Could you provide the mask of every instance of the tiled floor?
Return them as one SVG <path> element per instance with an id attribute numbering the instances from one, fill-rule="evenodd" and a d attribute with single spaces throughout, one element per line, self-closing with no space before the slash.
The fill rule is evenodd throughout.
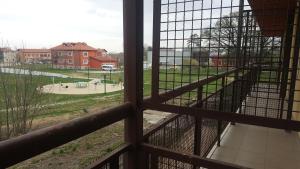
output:
<path id="1" fill-rule="evenodd" d="M 258 169 L 300 169 L 300 138 L 296 132 L 287 132 L 283 130 L 239 124 L 229 126 L 227 131 L 224 135 L 221 142 L 221 146 L 216 148 L 212 154 L 211 158 L 227 162 L 232 163 L 238 164 L 243 166 Z"/>
<path id="2" fill-rule="evenodd" d="M 272 118 L 280 118 L 280 112 L 282 99 L 280 98 L 279 89 L 278 91 L 276 85 L 268 84 L 261 83 L 254 86 L 251 91 L 251 94 L 246 96 L 248 97 L 244 100 L 241 114 L 243 114 Z M 283 111 L 282 118 L 286 120 L 286 111 Z M 288 105 L 287 106 L 287 101 L 285 101 L 283 107 L 284 105 L 283 109 L 286 110 Z"/>

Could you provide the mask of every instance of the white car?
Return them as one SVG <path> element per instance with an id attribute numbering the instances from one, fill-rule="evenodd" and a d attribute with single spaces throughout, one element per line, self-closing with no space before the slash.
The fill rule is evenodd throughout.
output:
<path id="1" fill-rule="evenodd" d="M 102 65 L 101 68 L 102 70 L 107 71 L 115 71 L 117 68 L 116 69 L 114 65 Z"/>

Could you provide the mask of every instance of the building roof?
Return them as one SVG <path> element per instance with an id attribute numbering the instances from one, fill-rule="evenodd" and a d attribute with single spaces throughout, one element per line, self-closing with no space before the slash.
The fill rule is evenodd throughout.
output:
<path id="1" fill-rule="evenodd" d="M 48 49 L 18 49 L 19 52 L 28 53 L 49 53 L 52 52 Z"/>
<path id="2" fill-rule="evenodd" d="M 98 47 L 97 52 L 108 52 L 106 51 L 108 50 L 99 48 Z"/>
<path id="3" fill-rule="evenodd" d="M 90 57 L 90 59 L 92 59 L 104 62 L 107 61 L 113 62 L 117 62 L 117 59 L 113 58 L 110 56 L 98 56 L 96 57 Z"/>
<path id="4" fill-rule="evenodd" d="M 55 47 L 51 48 L 51 50 L 65 50 L 80 51 L 88 51 L 97 50 L 97 49 L 90 46 L 83 42 L 75 42 L 77 43 L 71 42 L 65 42 L 67 43 L 62 43 L 62 44 Z"/>
<path id="5" fill-rule="evenodd" d="M 285 30 L 288 16 L 288 11 L 294 9 L 296 6 L 296 0 L 248 0 L 249 3 L 257 20 L 260 27 L 264 36 L 282 36 Z"/>
<path id="6" fill-rule="evenodd" d="M 8 52 L 12 51 L 11 48 L 5 47 L 4 48 L 0 48 L 0 52 Z"/>

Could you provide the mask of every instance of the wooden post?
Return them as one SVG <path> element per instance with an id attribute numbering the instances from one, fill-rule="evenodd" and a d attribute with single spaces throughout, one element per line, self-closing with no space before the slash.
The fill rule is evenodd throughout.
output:
<path id="1" fill-rule="evenodd" d="M 195 118 L 195 122 L 194 139 L 194 154 L 200 156 L 201 154 L 201 141 L 202 129 L 201 131 L 202 127 L 202 118 L 196 117 Z M 197 95 L 197 107 L 202 107 L 202 100 L 203 86 L 201 86 L 198 88 Z M 198 167 L 196 166 L 192 167 L 195 169 Z"/>
<path id="2" fill-rule="evenodd" d="M 111 169 L 119 169 L 119 156 L 115 157 L 111 162 L 110 160 L 109 167 Z"/>
<path id="3" fill-rule="evenodd" d="M 125 102 L 131 102 L 133 106 L 133 111 L 129 117 L 125 121 L 125 142 L 133 145 L 134 149 L 124 155 L 124 169 L 140 169 L 144 168 L 143 161 L 140 156 L 141 153 L 138 150 L 138 145 L 142 142 L 143 130 L 143 116 L 142 112 L 143 90 L 143 7 L 143 0 L 123 0 L 124 34 L 124 90 Z"/>
<path id="4" fill-rule="evenodd" d="M 223 108 L 224 108 L 223 106 L 224 102 L 223 104 L 224 100 L 224 92 L 225 88 L 224 90 L 225 84 L 225 77 L 223 77 L 222 80 L 222 89 L 220 95 L 219 110 L 220 111 L 224 111 Z M 217 131 L 218 129 L 218 133 L 217 136 L 218 134 L 218 139 L 217 146 L 220 146 L 221 139 L 222 129 L 222 121 L 220 120 L 218 120 L 217 129 L 218 127 Z"/>

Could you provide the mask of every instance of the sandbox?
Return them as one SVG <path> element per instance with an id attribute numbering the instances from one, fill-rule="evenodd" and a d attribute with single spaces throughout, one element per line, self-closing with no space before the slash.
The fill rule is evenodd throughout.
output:
<path id="1" fill-rule="evenodd" d="M 93 80 L 89 82 L 64 83 L 52 84 L 51 84 L 43 86 L 43 92 L 46 93 L 59 94 L 78 95 L 95 94 L 108 93 L 118 91 L 123 89 L 122 84 L 108 84 L 100 83 L 99 80 Z"/>

